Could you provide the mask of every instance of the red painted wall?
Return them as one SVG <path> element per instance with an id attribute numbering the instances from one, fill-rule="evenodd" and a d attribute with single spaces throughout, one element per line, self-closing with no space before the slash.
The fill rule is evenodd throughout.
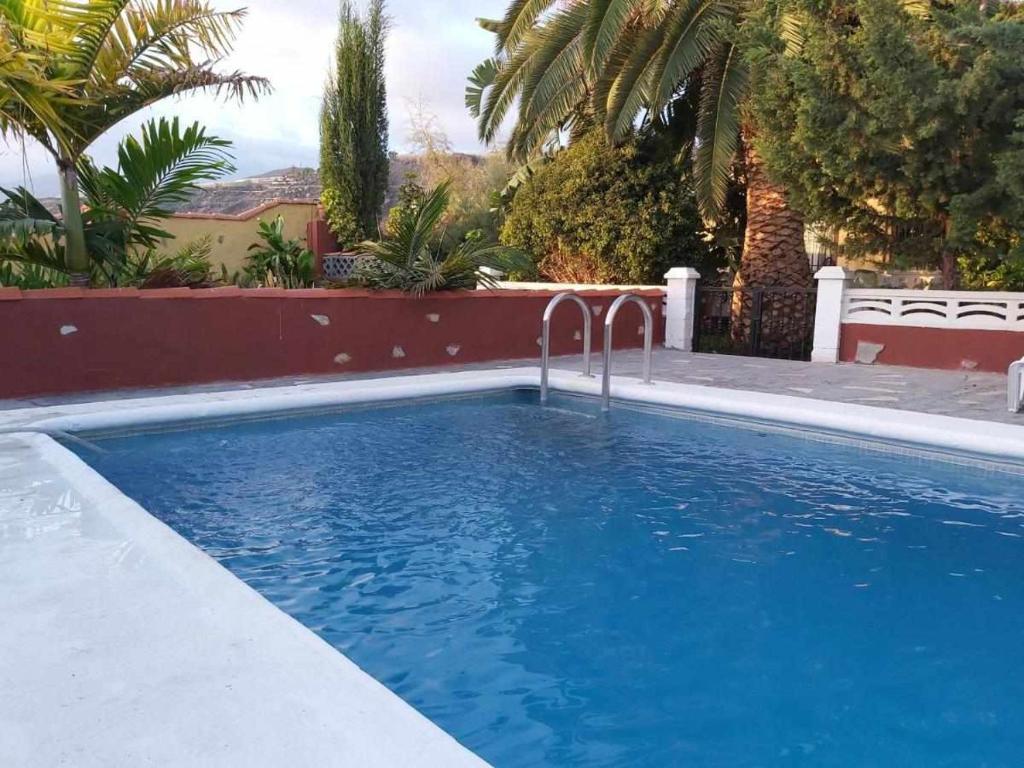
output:
<path id="1" fill-rule="evenodd" d="M 840 361 L 856 362 L 858 343 L 863 342 L 885 345 L 875 361 L 879 364 L 953 370 L 965 369 L 1005 373 L 1011 362 L 1024 358 L 1024 332 L 994 330 L 953 329 L 901 326 L 892 326 L 843 323 L 840 350 Z"/>
<path id="2" fill-rule="evenodd" d="M 322 273 L 322 258 L 325 254 L 338 252 L 340 248 L 336 238 L 323 218 L 317 218 L 307 223 L 307 247 L 313 252 L 316 259 L 317 274 Z"/>
<path id="3" fill-rule="evenodd" d="M 532 291 L 452 292 L 415 299 L 399 293 L 317 289 L 300 290 L 219 288 L 206 290 L 66 289 L 28 291 L 0 288 L 0 398 L 83 391 L 267 378 L 299 374 L 358 372 L 538 357 L 541 316 L 553 293 Z M 560 307 L 553 326 L 552 347 L 554 354 L 579 353 L 582 344 L 572 337 L 583 328 L 580 314 L 571 304 Z M 640 310 L 632 305 L 624 306 L 616 323 L 616 347 L 634 347 L 642 344 Z M 594 318 L 594 351 L 603 344 L 603 312 L 619 292 L 595 291 L 583 294 L 593 308 L 601 307 L 602 314 Z M 645 291 L 655 315 L 655 341 L 664 341 L 661 291 Z M 322 325 L 313 315 L 326 317 L 330 324 Z"/>

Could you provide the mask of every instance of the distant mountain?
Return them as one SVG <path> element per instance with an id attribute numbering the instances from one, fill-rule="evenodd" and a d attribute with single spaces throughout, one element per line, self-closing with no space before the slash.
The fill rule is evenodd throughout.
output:
<path id="1" fill-rule="evenodd" d="M 269 172 L 248 178 L 203 185 L 189 200 L 175 207 L 178 213 L 239 214 L 271 201 L 279 199 L 298 200 L 319 200 L 321 186 L 316 169 L 294 167 Z"/>
<path id="2" fill-rule="evenodd" d="M 319 200 L 321 185 L 316 169 L 305 167 L 291 167 L 267 172 L 249 178 L 206 184 L 186 202 L 176 207 L 177 213 L 238 214 L 275 200 Z M 389 187 L 385 202 L 385 210 L 389 209 L 397 199 L 398 190 L 410 175 L 418 175 L 421 165 L 421 157 L 413 155 L 398 155 L 391 158 L 389 177 Z M 478 160 L 477 156 L 470 155 L 460 156 L 472 161 Z"/>

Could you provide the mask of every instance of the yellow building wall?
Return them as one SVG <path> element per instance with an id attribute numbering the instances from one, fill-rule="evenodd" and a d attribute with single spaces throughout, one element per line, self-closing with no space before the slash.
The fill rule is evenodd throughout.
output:
<path id="1" fill-rule="evenodd" d="M 257 233 L 259 220 L 271 221 L 279 215 L 283 217 L 285 237 L 306 241 L 308 222 L 317 219 L 317 201 L 274 201 L 238 215 L 208 214 L 177 214 L 160 222 L 159 227 L 174 235 L 174 239 L 163 240 L 158 252 L 163 253 L 173 253 L 188 243 L 209 234 L 212 239 L 211 263 L 215 272 L 219 272 L 221 265 L 230 273 L 243 270 L 249 246 L 259 241 Z"/>

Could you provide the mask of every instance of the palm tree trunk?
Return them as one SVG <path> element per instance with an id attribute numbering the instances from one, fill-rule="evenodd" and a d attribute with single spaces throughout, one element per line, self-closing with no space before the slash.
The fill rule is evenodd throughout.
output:
<path id="1" fill-rule="evenodd" d="M 65 263 L 70 275 L 70 285 L 77 287 L 88 287 L 90 283 L 90 263 L 86 246 L 77 172 L 74 160 L 62 156 L 58 161 L 63 219 L 65 234 Z"/>
<path id="2" fill-rule="evenodd" d="M 747 218 L 744 245 L 739 271 L 735 277 L 731 321 L 733 341 L 749 349 L 755 343 L 764 354 L 791 357 L 806 340 L 809 325 L 808 314 L 814 311 L 813 301 L 803 292 L 812 289 L 812 276 L 804 242 L 804 221 L 801 214 L 789 206 L 787 192 L 768 177 L 762 161 L 751 142 L 749 131 L 744 131 L 744 156 L 747 180 Z M 790 293 L 779 289 L 796 289 Z"/>
<path id="3" fill-rule="evenodd" d="M 951 223 L 949 215 L 944 215 L 940 218 L 942 234 L 941 257 L 940 263 L 943 281 L 943 289 L 948 290 L 957 290 L 959 281 L 957 255 L 949 245 L 949 239 L 951 227 Z"/>

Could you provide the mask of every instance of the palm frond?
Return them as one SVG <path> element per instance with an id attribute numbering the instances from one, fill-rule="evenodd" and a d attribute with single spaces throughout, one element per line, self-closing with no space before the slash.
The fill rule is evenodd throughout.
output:
<path id="1" fill-rule="evenodd" d="M 585 102 L 588 94 L 583 49 L 583 36 L 586 19 L 586 7 L 579 5 L 557 16 L 544 30 L 543 43 L 539 48 L 537 57 L 523 81 L 515 139 L 510 147 L 510 155 L 523 160 L 533 154 L 542 137 L 559 130 L 581 103 Z"/>
<path id="2" fill-rule="evenodd" d="M 482 266 L 491 266 L 497 269 L 524 268 L 531 262 L 525 255 L 500 246 L 489 245 L 473 240 L 463 241 L 445 254 L 431 247 L 434 240 L 440 240 L 437 231 L 450 200 L 450 184 L 446 182 L 435 188 L 422 199 L 414 215 L 402 216 L 393 228 L 391 236 L 383 241 L 362 243 L 357 249 L 363 257 L 357 272 L 357 277 L 372 288 L 401 290 L 416 295 L 443 289 L 473 289 L 478 282 L 488 283 L 489 276 L 479 271 Z"/>
<path id="3" fill-rule="evenodd" d="M 126 12 L 118 14 L 109 27 L 89 69 L 82 73 L 93 87 L 108 88 L 122 78 L 134 78 L 136 70 L 192 69 L 204 62 L 219 60 L 228 54 L 246 14 L 246 10 L 218 11 L 202 0 L 137 0 Z"/>
<path id="4" fill-rule="evenodd" d="M 469 77 L 465 92 L 465 105 L 474 119 L 480 119 L 483 107 L 484 95 L 487 89 L 493 85 L 498 71 L 498 63 L 496 59 L 489 58 L 477 65 Z"/>
<path id="5" fill-rule="evenodd" d="M 806 42 L 805 28 L 807 23 L 807 16 L 798 9 L 787 10 L 780 13 L 778 24 L 778 35 L 784 46 L 784 51 L 787 56 L 795 56 L 801 52 Z"/>
<path id="6" fill-rule="evenodd" d="M 68 53 L 67 60 L 71 65 L 71 76 L 83 81 L 89 78 L 97 59 L 107 42 L 108 36 L 132 0 L 94 0 L 80 7 L 91 11 L 86 18 L 78 19 L 75 32 L 75 46 Z"/>
<path id="7" fill-rule="evenodd" d="M 556 4 L 557 0 L 512 0 L 498 29 L 496 44 L 496 52 L 500 54 L 518 48 L 530 30 L 534 28 L 538 20 L 542 15 Z"/>
<path id="8" fill-rule="evenodd" d="M 634 17 L 640 4 L 637 0 L 592 0 L 588 3 L 589 11 L 584 39 L 584 46 L 587 60 L 592 70 L 599 71 L 620 39 L 628 22 Z"/>
<path id="9" fill-rule="evenodd" d="M 144 76 L 137 72 L 135 80 L 119 84 L 99 105 L 84 107 L 77 117 L 78 121 L 87 126 L 112 125 L 166 98 L 194 91 L 207 91 L 240 101 L 247 97 L 255 98 L 269 91 L 269 83 L 265 78 L 244 74 L 240 72 L 222 73 L 214 71 L 210 65 L 203 65 L 190 69 L 174 71 L 152 70 Z M 92 131 L 87 137 L 90 142 L 99 134 Z"/>
<path id="10" fill-rule="evenodd" d="M 498 35 L 501 30 L 501 26 L 502 22 L 500 20 L 478 17 L 476 21 L 479 27 L 485 31 Z"/>
<path id="11" fill-rule="evenodd" d="M 730 179 L 731 166 L 738 146 L 740 123 L 739 105 L 746 94 L 748 82 L 748 70 L 740 52 L 734 44 L 724 44 L 708 64 L 703 81 L 697 124 L 697 140 L 694 169 L 698 202 L 704 215 L 713 219 L 723 206 Z"/>
<path id="12" fill-rule="evenodd" d="M 61 112 L 74 103 L 73 92 L 74 81 L 47 71 L 47 58 L 41 51 L 25 47 L 14 30 L 0 14 L 0 137 L 18 139 L 27 135 L 37 139 L 51 152 L 57 148 L 53 145 L 67 145 L 71 142 L 69 127 Z"/>
<path id="13" fill-rule="evenodd" d="M 516 38 L 515 46 L 504 45 L 502 53 L 494 60 L 496 69 L 478 112 L 480 138 L 486 143 L 491 143 L 516 99 L 520 97 L 519 123 L 531 121 L 531 114 L 540 112 L 539 105 L 545 103 L 545 97 L 559 90 L 561 85 L 555 80 L 560 77 L 582 78 L 581 64 L 582 56 L 581 51 L 567 51 L 569 47 L 580 48 L 579 42 L 588 13 L 586 4 L 574 4 L 567 9 L 556 13 L 543 24 L 533 25 Z M 532 101 L 538 91 L 538 101 Z"/>
<path id="14" fill-rule="evenodd" d="M 244 9 L 221 11 L 204 0 L 4 0 L 0 5 L 0 87 L 0 108 L 0 129 L 6 136 L 18 131 L 36 138 L 56 155 L 60 148 L 66 156 L 77 158 L 98 136 L 125 117 L 159 99 L 197 89 L 212 90 L 234 99 L 254 98 L 269 91 L 269 83 L 263 78 L 215 71 L 215 66 L 229 53 L 246 13 Z M 38 79 L 61 92 L 39 95 L 36 91 L 21 88 L 15 79 L 3 75 L 6 48 L 23 52 L 23 57 L 36 58 L 43 77 L 21 81 L 38 87 Z"/>
<path id="15" fill-rule="evenodd" d="M 20 229 L 31 230 L 31 234 L 52 234 L 53 228 L 59 224 L 58 220 L 29 190 L 20 186 L 13 190 L 0 187 L 0 191 L 6 198 L 0 206 L 0 222 L 7 225 L 17 222 L 21 223 Z"/>
<path id="16" fill-rule="evenodd" d="M 653 92 L 651 96 L 653 110 L 659 110 L 674 97 L 680 84 L 684 83 L 691 73 L 711 56 L 722 40 L 722 22 L 733 17 L 736 8 L 730 0 L 689 0 L 678 5 L 668 18 L 666 32 L 661 51 L 655 62 L 652 74 Z"/>
<path id="17" fill-rule="evenodd" d="M 98 171 L 86 163 L 80 169 L 81 183 L 88 202 L 93 208 L 110 211 L 129 228 L 135 230 L 138 241 L 150 247 L 167 234 L 155 226 L 155 222 L 169 215 L 175 204 L 187 201 L 200 182 L 214 180 L 234 171 L 228 141 L 211 136 L 196 122 L 182 130 L 176 117 L 171 121 L 164 119 L 150 121 L 142 127 L 141 140 L 130 135 L 118 147 L 118 167 Z"/>
<path id="18" fill-rule="evenodd" d="M 491 85 L 486 91 L 478 120 L 479 137 L 485 144 L 493 142 L 505 118 L 520 92 L 522 85 L 538 55 L 537 46 L 522 45 L 510 57 L 497 59 L 497 71 Z"/>
<path id="19" fill-rule="evenodd" d="M 607 73 L 599 82 L 595 98 L 599 114 L 603 114 L 606 133 L 615 140 L 622 139 L 632 131 L 636 116 L 650 101 L 653 60 L 664 41 L 664 30 L 660 25 L 644 30 L 628 49 L 620 49 L 617 55 L 613 56 L 606 67 Z"/>
<path id="20" fill-rule="evenodd" d="M 66 271 L 63 256 L 63 249 L 61 244 L 62 230 L 61 222 L 30 192 L 22 186 L 13 190 L 0 188 L 6 199 L 0 205 L 0 260 L 16 262 L 25 265 L 33 265 L 62 272 Z"/>

